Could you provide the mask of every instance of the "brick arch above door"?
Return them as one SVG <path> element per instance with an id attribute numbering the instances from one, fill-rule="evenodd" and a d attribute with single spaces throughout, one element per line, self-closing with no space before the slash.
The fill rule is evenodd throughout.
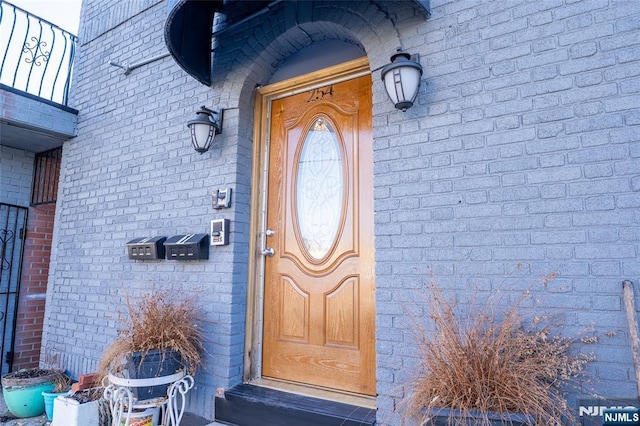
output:
<path id="1" fill-rule="evenodd" d="M 219 96 L 223 107 L 240 107 L 248 99 L 252 99 L 254 88 L 267 84 L 280 66 L 303 49 L 316 43 L 328 41 L 338 41 L 356 46 L 361 49 L 369 61 L 371 70 L 382 68 L 396 50 L 403 45 L 394 21 L 386 13 L 366 2 L 347 2 L 350 7 L 336 7 L 336 2 L 327 2 L 324 6 L 315 9 L 307 21 L 288 22 L 285 16 L 287 10 L 275 11 L 253 26 L 250 31 L 242 32 L 243 37 L 233 34 L 219 36 L 214 42 L 212 87 Z M 224 99 L 228 105 L 222 104 Z"/>
<path id="2" fill-rule="evenodd" d="M 244 39 L 245 35 L 256 36 L 255 43 L 248 43 L 242 51 L 242 56 L 256 47 L 265 46 L 288 30 L 310 22 L 332 22 L 350 29 L 355 35 L 366 36 L 360 38 L 366 46 L 365 38 L 373 42 L 377 40 L 366 38 L 367 34 L 390 35 L 395 31 L 396 22 L 418 16 L 424 19 L 430 16 L 429 0 L 399 0 L 307 1 L 303 2 L 278 0 L 246 2 L 226 2 L 221 0 L 202 2 L 183 0 L 169 0 L 167 9 L 168 15 L 165 23 L 164 34 L 167 47 L 176 62 L 193 77 L 205 85 L 211 85 L 217 72 L 216 68 L 219 64 L 216 58 L 218 52 L 238 54 L 234 47 L 225 46 L 225 38 L 231 36 L 233 40 Z M 312 33 L 304 33 L 311 42 L 319 41 L 313 37 L 328 33 L 322 28 Z M 387 23 L 391 24 L 391 33 L 389 29 Z M 384 40 L 384 36 L 376 41 Z M 401 47 L 397 44 L 393 47 Z"/>

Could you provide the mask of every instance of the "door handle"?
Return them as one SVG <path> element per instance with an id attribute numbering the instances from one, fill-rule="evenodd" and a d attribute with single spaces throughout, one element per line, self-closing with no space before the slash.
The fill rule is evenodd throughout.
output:
<path id="1" fill-rule="evenodd" d="M 272 257 L 275 253 L 274 249 L 271 247 L 266 247 L 262 250 L 262 254 L 263 256 Z"/>

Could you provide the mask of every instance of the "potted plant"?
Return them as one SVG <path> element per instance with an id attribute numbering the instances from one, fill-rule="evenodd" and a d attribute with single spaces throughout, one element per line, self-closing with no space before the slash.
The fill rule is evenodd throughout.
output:
<path id="1" fill-rule="evenodd" d="M 550 425 L 572 423 L 573 416 L 561 392 L 569 385 L 575 384 L 584 367 L 593 358 L 583 354 L 572 355 L 570 349 L 577 338 L 562 337 L 555 328 L 559 325 L 552 317 L 526 316 L 521 312 L 521 302 L 529 297 L 529 292 L 506 292 L 498 290 L 483 297 L 476 293 L 469 301 L 459 300 L 457 304 L 444 297 L 443 290 L 436 284 L 431 284 L 428 293 L 426 321 L 417 321 L 417 333 L 422 353 L 418 369 L 411 384 L 412 392 L 408 402 L 410 415 L 420 418 L 423 425 L 536 425 L 541 424 Z M 592 337 L 581 339 L 586 343 L 593 341 Z M 551 274 L 543 282 L 553 279 Z"/>
<path id="2" fill-rule="evenodd" d="M 52 425 L 75 426 L 100 426 L 113 423 L 107 401 L 102 398 L 104 389 L 100 386 L 75 391 L 54 399 L 54 412 Z M 82 375 L 80 380 L 82 383 Z"/>
<path id="3" fill-rule="evenodd" d="M 68 393 L 70 386 L 71 381 L 70 377 L 66 375 L 63 371 L 57 371 L 53 378 L 53 382 L 54 386 L 52 390 L 44 391 L 41 394 L 44 399 L 44 405 L 46 414 L 49 420 L 53 420 L 54 405 L 54 401 L 59 395 L 63 395 Z"/>
<path id="4" fill-rule="evenodd" d="M 45 411 L 49 420 L 53 420 L 54 401 L 58 396 L 67 393 L 70 389 L 71 381 L 71 377 L 67 375 L 63 368 L 60 368 L 59 355 L 55 350 L 49 347 L 43 347 L 42 356 L 40 364 L 41 366 L 50 370 L 53 372 L 53 389 L 43 391 L 41 394 L 44 399 L 44 403 Z"/>
<path id="5" fill-rule="evenodd" d="M 7 374 L 1 378 L 3 396 L 8 409 L 15 416 L 19 418 L 23 418 L 39 416 L 45 412 L 45 406 L 42 392 L 47 392 L 55 389 L 55 381 L 64 373 L 60 370 L 32 368 L 21 370 Z"/>
<path id="6" fill-rule="evenodd" d="M 194 374 L 201 363 L 203 350 L 203 339 L 200 325 L 202 316 L 194 301 L 166 291 L 153 291 L 135 299 L 125 296 L 126 313 L 121 318 L 121 326 L 118 331 L 118 337 L 104 352 L 100 365 L 101 371 L 121 374 L 132 379 L 151 378 L 171 375 L 182 369 L 189 374 Z M 142 388 L 133 388 L 132 391 L 139 400 L 148 399 L 166 395 L 168 385 Z"/>

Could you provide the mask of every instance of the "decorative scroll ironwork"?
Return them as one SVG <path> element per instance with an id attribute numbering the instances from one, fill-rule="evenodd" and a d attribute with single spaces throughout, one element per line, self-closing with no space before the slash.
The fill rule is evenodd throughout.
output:
<path id="1" fill-rule="evenodd" d="M 180 425 L 183 416 L 185 411 L 186 403 L 186 395 L 193 387 L 195 382 L 192 376 L 188 375 L 171 385 L 168 391 L 168 405 L 167 410 L 164 416 L 164 424 L 169 425 Z"/>
<path id="2" fill-rule="evenodd" d="M 0 270 L 7 270 L 11 268 L 11 264 L 10 259 L 6 257 L 9 251 L 7 248 L 8 244 L 13 240 L 15 233 L 14 231 L 7 229 L 0 229 L 0 253 L 2 253 L 2 257 L 0 260 Z"/>
<path id="3" fill-rule="evenodd" d="M 38 40 L 39 39 L 35 37 L 31 37 L 31 41 L 34 43 L 32 47 L 29 43 L 25 43 L 23 50 L 23 53 L 31 54 L 31 57 L 28 56 L 23 59 L 27 63 L 33 63 L 37 66 L 41 66 L 42 64 L 39 59 L 41 58 L 45 62 L 49 61 L 50 51 L 46 51 L 42 50 L 47 46 L 47 42 Z"/>
<path id="4" fill-rule="evenodd" d="M 0 40 L 4 41 L 0 45 L 0 83 L 63 105 L 67 105 L 72 73 L 77 37 L 55 25 L 3 0 L 0 4 Z"/>
<path id="5" fill-rule="evenodd" d="M 0 203 L 0 324 L 2 336 L 0 340 L 0 357 L 1 365 L 0 372 L 2 376 L 12 370 L 14 346 L 18 299 L 22 269 L 24 245 L 24 230 L 26 230 L 28 209 L 10 204 Z"/>
<path id="6" fill-rule="evenodd" d="M 133 420 L 133 410 L 160 409 L 161 425 L 168 426 L 179 426 L 186 408 L 186 395 L 194 386 L 194 378 L 181 371 L 175 374 L 147 379 L 126 379 L 110 373 L 103 380 L 103 398 L 109 402 L 112 418 L 112 426 L 130 425 Z M 145 400 L 137 400 L 133 395 L 131 388 L 143 386 L 152 386 L 169 384 L 166 397 L 162 397 Z"/>

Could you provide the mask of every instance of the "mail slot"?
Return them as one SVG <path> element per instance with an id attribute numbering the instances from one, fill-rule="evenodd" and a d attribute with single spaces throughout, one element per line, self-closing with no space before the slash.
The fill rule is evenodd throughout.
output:
<path id="1" fill-rule="evenodd" d="M 162 259 L 165 257 L 165 249 L 163 244 L 167 238 L 163 236 L 159 236 L 155 237 L 147 237 L 137 238 L 130 241 L 127 244 L 128 255 L 129 259 L 147 260 Z"/>
<path id="2" fill-rule="evenodd" d="M 209 234 L 188 234 L 186 235 L 178 235 L 167 238 L 164 244 L 167 260 L 191 260 L 208 259 L 209 251 Z"/>

